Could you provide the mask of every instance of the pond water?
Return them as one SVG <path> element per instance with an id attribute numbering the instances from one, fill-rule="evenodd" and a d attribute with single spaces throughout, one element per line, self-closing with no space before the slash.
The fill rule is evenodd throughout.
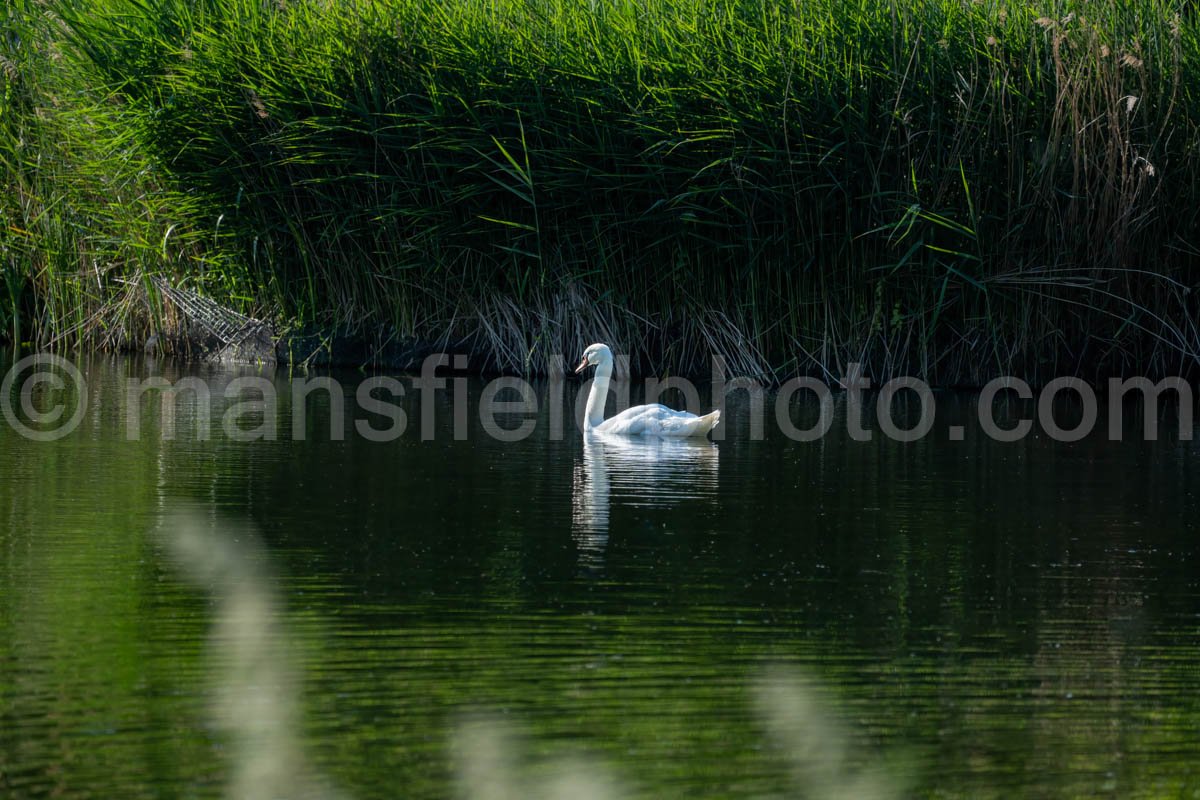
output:
<path id="1" fill-rule="evenodd" d="M 315 391 L 298 422 L 288 373 L 198 367 L 113 357 L 82 360 L 88 403 L 75 432 L 55 441 L 30 441 L 0 417 L 0 795 L 7 797 L 220 797 L 239 767 L 238 734 L 213 715 L 212 699 L 229 668 L 230 633 L 209 638 L 241 581 L 263 580 L 281 608 L 265 650 L 289 661 L 299 674 L 293 735 L 308 767 L 349 798 L 455 796 L 460 734 L 479 713 L 515 732 L 513 771 L 530 786 L 551 775 L 563 758 L 586 758 L 636 798 L 793 796 L 810 777 L 760 699 L 765 674 L 784 675 L 802 696 L 783 715 L 816 694 L 822 712 L 792 721 L 828 745 L 828 782 L 877 773 L 903 797 L 1200 797 L 1200 594 L 1197 445 L 1174 437 L 1168 412 L 1159 441 L 1110 441 L 1098 433 L 1073 443 L 1056 442 L 1037 429 L 1016 443 L 994 442 L 977 429 L 975 396 L 939 393 L 935 428 L 917 442 L 850 438 L 841 394 L 827 435 L 802 443 L 780 433 L 769 396 L 764 437 L 752 435 L 752 399 L 740 391 L 729 399 L 723 442 L 658 444 L 583 439 L 568 417 L 560 438 L 547 405 L 573 406 L 580 384 L 534 385 L 542 409 L 530 436 L 506 443 L 486 434 L 477 414 L 483 382 L 463 379 L 427 399 L 402 377 L 408 431 L 388 442 L 356 434 L 358 373 L 335 373 L 346 403 Z M 258 565 L 235 579 L 188 579 L 163 538 L 180 508 L 232 544 L 235 561 Z M 270 411 L 246 411 L 230 435 L 226 390 L 237 376 L 266 376 L 279 391 L 274 439 L 244 441 Z M 200 378 L 214 390 L 207 420 L 200 396 L 185 397 L 166 414 L 156 398 L 130 407 L 127 383 L 151 375 Z M 796 424 L 820 412 L 809 393 L 789 406 Z M 44 386 L 31 397 L 32 408 L 72 393 Z M 330 421 L 351 421 L 344 440 L 330 438 Z M 1035 417 L 1031 406 L 1012 404 L 1005 413 Z M 962 442 L 946 435 L 951 424 L 963 425 Z"/>

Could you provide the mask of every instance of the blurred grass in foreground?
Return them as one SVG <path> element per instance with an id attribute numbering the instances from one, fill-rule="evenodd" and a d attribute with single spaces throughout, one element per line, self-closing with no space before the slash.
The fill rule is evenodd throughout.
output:
<path id="1" fill-rule="evenodd" d="M 185 503 L 162 519 L 157 534 L 175 564 L 191 583 L 210 592 L 217 605 L 210 645 L 214 668 L 212 712 L 216 728 L 229 742 L 229 770 L 224 796 L 241 800 L 266 800 L 280 797 L 331 800 L 347 797 L 316 772 L 305 752 L 301 730 L 301 683 L 292 655 L 294 644 L 281 623 L 281 608 L 267 553 L 251 528 L 205 514 Z M 774 669 L 761 676 L 756 688 L 757 709 L 771 742 L 778 748 L 798 794 L 812 798 L 880 800 L 902 797 L 908 784 L 885 761 L 857 770 L 851 764 L 852 738 L 821 698 L 820 686 L 789 670 Z M 617 768 L 580 755 L 535 763 L 526 756 L 519 733 L 512 723 L 480 712 L 468 712 L 459 720 L 447 751 L 454 761 L 458 796 L 468 800 L 610 800 L 638 794 Z"/>

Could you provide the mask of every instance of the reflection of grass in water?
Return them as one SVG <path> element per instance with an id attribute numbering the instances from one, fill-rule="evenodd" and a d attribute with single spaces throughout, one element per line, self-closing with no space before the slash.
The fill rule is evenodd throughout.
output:
<path id="1" fill-rule="evenodd" d="M 195 508 L 188 507 L 168 517 L 161 527 L 164 542 L 186 577 L 212 592 L 219 605 L 212 640 L 214 659 L 218 664 L 213 709 L 216 725 L 229 736 L 234 761 L 226 796 L 243 800 L 274 798 L 341 798 L 310 766 L 300 739 L 299 685 L 288 637 L 280 625 L 280 604 L 269 572 L 267 554 L 246 526 L 216 524 Z M 756 701 L 766 729 L 787 763 L 796 792 L 803 797 L 869 799 L 899 797 L 905 788 L 883 764 L 854 771 L 851 738 L 820 699 L 820 688 L 793 672 L 778 670 L 769 673 L 757 684 Z M 510 725 L 482 715 L 459 722 L 453 742 L 459 796 L 473 800 L 603 800 L 631 795 L 610 767 L 582 757 L 564 758 L 548 763 L 535 763 L 525 758 L 520 738 Z"/>

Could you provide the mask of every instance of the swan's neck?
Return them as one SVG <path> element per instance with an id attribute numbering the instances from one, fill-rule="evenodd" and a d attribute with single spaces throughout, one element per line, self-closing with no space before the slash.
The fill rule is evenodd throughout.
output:
<path id="1" fill-rule="evenodd" d="M 613 363 L 610 359 L 600 362 L 597 368 L 588 399 L 585 415 L 585 429 L 597 428 L 604 420 L 604 414 L 610 380 L 613 369 Z"/>

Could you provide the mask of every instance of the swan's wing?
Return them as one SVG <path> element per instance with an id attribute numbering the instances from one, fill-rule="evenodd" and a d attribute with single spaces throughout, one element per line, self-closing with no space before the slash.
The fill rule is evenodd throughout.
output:
<path id="1" fill-rule="evenodd" d="M 706 415 L 700 416 L 684 412 L 676 412 L 673 416 L 663 418 L 660 423 L 661 427 L 660 435 L 676 437 L 704 436 L 719 423 L 720 411 L 713 411 Z"/>
<path id="2" fill-rule="evenodd" d="M 630 408 L 605 421 L 596 429 L 603 433 L 627 435 L 684 436 L 697 436 L 706 434 L 719 422 L 719 412 L 715 411 L 702 417 L 686 411 L 678 411 L 660 404 L 650 404 Z"/>
<path id="3" fill-rule="evenodd" d="M 657 429 L 656 421 L 662 413 L 678 413 L 660 404 L 634 406 L 625 410 L 604 421 L 596 430 L 605 433 L 628 435 L 653 435 Z"/>

